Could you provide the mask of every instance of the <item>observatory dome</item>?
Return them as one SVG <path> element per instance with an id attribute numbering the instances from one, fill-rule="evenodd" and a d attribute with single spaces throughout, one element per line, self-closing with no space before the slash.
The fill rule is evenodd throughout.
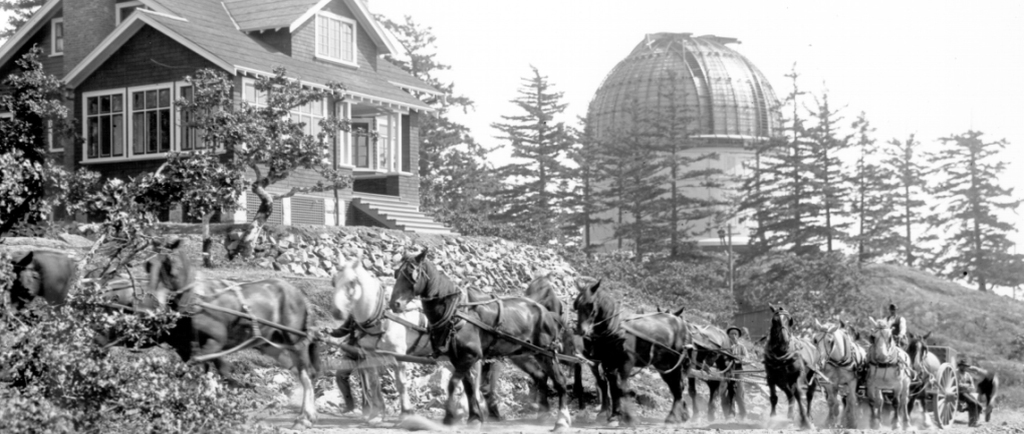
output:
<path id="1" fill-rule="evenodd" d="M 773 110 L 778 104 L 778 99 L 766 78 L 750 61 L 726 45 L 740 42 L 736 39 L 710 35 L 693 37 L 690 33 L 657 33 L 646 35 L 630 54 L 613 68 L 597 90 L 589 108 L 591 126 L 597 137 L 603 137 L 635 97 L 641 108 L 656 111 L 667 104 L 666 85 L 672 80 L 676 81 L 674 94 L 683 101 L 681 106 L 694 121 L 690 126 L 691 136 L 701 138 L 709 146 L 742 146 L 749 141 L 767 138 L 777 133 L 779 122 Z"/>

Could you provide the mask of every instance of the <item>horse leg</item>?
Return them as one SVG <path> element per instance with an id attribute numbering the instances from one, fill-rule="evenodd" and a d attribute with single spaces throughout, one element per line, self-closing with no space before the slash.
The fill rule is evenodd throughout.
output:
<path id="1" fill-rule="evenodd" d="M 405 364 L 401 362 L 396 362 L 392 369 L 396 386 L 399 396 L 400 414 L 404 416 L 412 413 L 413 409 L 406 385 L 405 370 Z"/>
<path id="2" fill-rule="evenodd" d="M 801 429 L 814 429 L 810 419 L 809 404 L 805 406 L 805 394 L 808 398 L 813 395 L 813 387 L 809 388 L 804 384 L 799 381 L 793 388 L 793 393 L 799 414 L 800 425 Z"/>
<path id="3" fill-rule="evenodd" d="M 609 417 L 611 413 L 611 400 L 608 381 L 605 370 L 600 364 L 593 364 L 590 367 L 596 383 L 600 408 L 596 418 Z"/>
<path id="4" fill-rule="evenodd" d="M 571 424 L 571 418 L 568 407 L 567 396 L 566 378 L 557 359 L 543 355 L 538 355 L 534 358 L 540 365 L 544 371 L 551 380 L 556 394 L 558 398 L 558 414 L 555 426 L 553 431 L 560 431 L 568 428 Z M 546 394 L 543 401 L 547 401 Z"/>
<path id="5" fill-rule="evenodd" d="M 540 363 L 531 356 L 525 357 L 514 357 L 510 359 L 517 367 L 530 376 L 532 380 L 531 386 L 531 393 L 537 405 L 537 419 L 542 420 L 550 414 L 550 406 L 548 398 L 549 392 L 547 385 L 547 379 L 548 377 Z"/>
<path id="6" fill-rule="evenodd" d="M 582 364 L 577 363 L 573 365 L 573 395 L 577 401 L 578 410 L 584 410 L 586 407 L 584 394 L 585 394 L 582 378 Z"/>
<path id="7" fill-rule="evenodd" d="M 469 410 L 469 415 L 467 421 L 468 425 L 477 425 L 482 424 L 483 419 L 480 407 L 478 392 L 478 378 L 471 368 L 461 379 L 466 397 L 468 402 Z"/>
<path id="8" fill-rule="evenodd" d="M 810 422 L 811 426 L 813 426 L 812 410 L 812 406 L 813 398 L 815 394 L 817 387 L 817 382 L 814 377 L 816 375 L 813 371 L 807 376 L 806 389 L 806 402 L 805 413 L 807 418 Z M 801 392 L 805 392 L 802 389 Z"/>
<path id="9" fill-rule="evenodd" d="M 787 399 L 788 407 L 787 414 L 787 418 L 792 421 L 794 418 L 793 414 L 794 410 L 794 404 L 793 400 L 794 392 L 795 387 L 791 385 L 786 385 L 781 388 Z"/>
<path id="10" fill-rule="evenodd" d="M 696 380 L 694 377 L 690 377 L 687 379 L 688 383 L 688 393 L 691 401 L 692 409 L 692 418 L 695 420 L 699 417 L 699 407 L 697 399 Z"/>
<path id="11" fill-rule="evenodd" d="M 632 413 L 630 409 L 631 404 L 627 401 L 631 395 L 631 388 L 629 382 L 629 374 L 632 370 L 634 366 L 632 361 L 627 361 L 624 365 L 618 368 L 614 373 L 614 382 L 617 384 L 619 392 L 619 413 L 623 424 L 627 426 L 633 426 L 633 421 Z M 623 400 L 624 396 L 627 399 Z"/>
<path id="12" fill-rule="evenodd" d="M 715 415 L 716 411 L 716 399 L 720 391 L 721 382 L 712 380 L 706 382 L 709 390 L 709 396 L 707 408 L 707 420 L 712 423 L 716 417 Z"/>
<path id="13" fill-rule="evenodd" d="M 676 424 L 686 422 L 689 416 L 686 407 L 686 403 L 683 397 L 682 368 L 677 368 L 667 373 L 662 373 L 661 377 L 669 387 L 672 394 L 673 400 L 672 408 L 665 421 L 666 424 Z"/>
<path id="14" fill-rule="evenodd" d="M 867 391 L 870 404 L 870 425 L 871 429 L 878 429 L 880 425 L 880 420 L 881 406 L 884 404 L 881 390 L 873 386 L 869 379 L 868 389 Z"/>
<path id="15" fill-rule="evenodd" d="M 503 419 L 500 413 L 499 408 L 498 382 L 501 375 L 502 366 L 497 362 L 491 362 L 482 364 L 481 384 L 483 383 L 481 390 L 484 396 L 488 411 L 488 417 L 493 420 L 500 421 Z"/>
<path id="16" fill-rule="evenodd" d="M 770 380 L 768 381 L 769 391 L 769 399 L 771 407 L 770 417 L 776 417 L 776 409 L 778 401 L 778 397 L 776 388 L 776 384 Z"/>
<path id="17" fill-rule="evenodd" d="M 444 425 L 451 425 L 455 423 L 457 401 L 455 398 L 455 392 L 459 384 L 461 383 L 464 376 L 468 375 L 473 365 L 463 366 L 453 366 L 453 370 L 447 388 L 447 398 L 445 408 L 445 415 L 443 421 Z"/>
<path id="18" fill-rule="evenodd" d="M 376 424 L 382 422 L 385 411 L 385 404 L 383 398 L 383 394 L 380 380 L 383 369 L 376 367 L 359 369 L 359 374 L 362 381 L 364 397 L 367 403 L 367 409 L 363 415 L 364 419 L 371 424 Z"/>
<path id="19" fill-rule="evenodd" d="M 846 383 L 846 401 L 843 410 L 845 417 L 845 424 L 847 429 L 857 429 L 858 422 L 857 413 L 859 406 L 857 392 L 857 386 L 856 373 L 851 371 L 851 378 Z"/>
<path id="20" fill-rule="evenodd" d="M 827 417 L 825 423 L 825 428 L 834 428 L 836 424 L 836 420 L 839 410 L 839 403 L 837 398 L 838 390 L 838 384 L 834 384 L 825 387 L 826 404 L 828 409 Z"/>

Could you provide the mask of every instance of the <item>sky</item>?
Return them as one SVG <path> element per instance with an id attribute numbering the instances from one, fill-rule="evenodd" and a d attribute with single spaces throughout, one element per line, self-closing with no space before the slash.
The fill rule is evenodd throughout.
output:
<path id="1" fill-rule="evenodd" d="M 533 65 L 546 75 L 569 104 L 563 121 L 572 122 L 583 114 L 605 75 L 649 33 L 667 32 L 736 37 L 742 43 L 730 45 L 765 73 L 779 96 L 786 94 L 790 84 L 784 76 L 796 65 L 803 89 L 819 93 L 827 89 L 832 103 L 839 106 L 850 123 L 862 110 L 876 128 L 879 141 L 914 135 L 927 146 L 934 146 L 943 137 L 973 129 L 984 132 L 989 140 L 1006 139 L 1010 144 L 1001 157 L 1012 164 L 1001 180 L 1024 197 L 1024 25 L 1024 2 L 872 1 L 845 2 L 775 1 L 686 2 L 677 0 L 588 1 L 368 0 L 372 11 L 400 21 L 407 14 L 420 24 L 431 27 L 436 37 L 437 59 L 453 68 L 441 77 L 455 83 L 455 92 L 471 97 L 476 103 L 470 114 L 454 114 L 455 119 L 471 128 L 476 140 L 488 146 L 501 144 L 490 125 L 504 115 L 518 114 L 510 101 Z M 500 165 L 509 153 L 496 152 L 492 159 Z M 1024 247 L 1024 233 L 1012 237 Z"/>

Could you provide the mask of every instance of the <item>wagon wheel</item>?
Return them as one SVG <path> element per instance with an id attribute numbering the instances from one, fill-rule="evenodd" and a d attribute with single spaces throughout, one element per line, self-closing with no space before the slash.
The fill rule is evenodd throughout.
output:
<path id="1" fill-rule="evenodd" d="M 935 375 L 934 416 L 935 423 L 940 429 L 950 426 L 958 407 L 958 382 L 954 370 L 949 364 L 943 363 Z"/>

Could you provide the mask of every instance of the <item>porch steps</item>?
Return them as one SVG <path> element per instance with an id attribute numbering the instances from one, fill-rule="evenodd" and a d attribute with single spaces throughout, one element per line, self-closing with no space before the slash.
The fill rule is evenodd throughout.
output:
<path id="1" fill-rule="evenodd" d="M 352 200 L 351 205 L 371 218 L 388 228 L 410 232 L 447 235 L 459 235 L 418 210 L 418 206 L 402 201 L 399 197 L 356 192 Z"/>

